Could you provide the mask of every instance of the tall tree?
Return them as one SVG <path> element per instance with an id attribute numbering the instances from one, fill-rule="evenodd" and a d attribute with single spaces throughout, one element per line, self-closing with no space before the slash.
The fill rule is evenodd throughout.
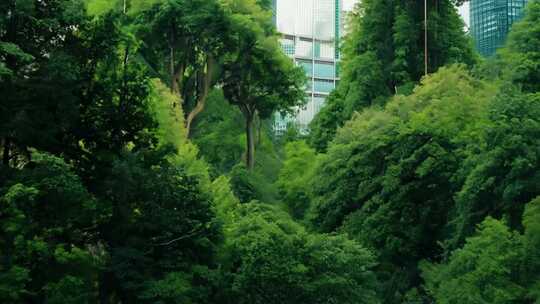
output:
<path id="1" fill-rule="evenodd" d="M 210 89 L 216 82 L 219 60 L 225 52 L 226 39 L 229 26 L 225 13 L 219 1 L 215 0 L 169 0 L 159 2 L 143 12 L 139 20 L 140 28 L 138 32 L 143 40 L 142 53 L 145 59 L 169 86 L 173 94 L 178 96 L 178 105 L 182 104 L 184 109 L 187 113 L 186 124 L 188 135 L 195 118 L 204 110 Z"/>
<path id="2" fill-rule="evenodd" d="M 178 136 L 183 130 L 162 130 L 157 128 L 178 127 L 177 116 L 157 105 L 155 99 L 166 102 L 170 101 L 157 81 L 150 82 L 147 69 L 137 54 L 139 42 L 126 27 L 126 14 L 113 9 L 91 17 L 85 15 L 83 2 L 75 0 L 56 0 L 52 1 L 8 1 L 0 14 L 0 46 L 1 93 L 7 97 L 1 101 L 0 135 L 8 139 L 2 154 L 10 168 L 0 167 L 0 244 L 0 301 L 14 303 L 96 303 L 188 301 L 204 302 L 205 292 L 198 293 L 200 277 L 207 276 L 213 259 L 214 245 L 220 238 L 219 225 L 215 224 L 209 188 L 198 175 L 188 176 L 189 167 L 180 165 L 178 152 L 171 149 L 169 144 L 179 149 Z M 30 152 L 34 150 L 52 152 L 55 156 Z"/>
<path id="3" fill-rule="evenodd" d="M 424 74 L 424 1 L 411 1 L 365 0 L 358 4 L 349 22 L 351 30 L 345 40 L 342 50 L 343 55 L 341 79 L 337 89 L 310 125 L 312 132 L 309 143 L 319 151 L 325 151 L 328 143 L 334 137 L 336 129 L 344 124 L 354 113 L 372 105 L 380 106 L 385 104 L 390 96 L 396 94 L 410 94 L 414 86 Z M 465 35 L 463 22 L 460 18 L 451 0 L 428 0 L 428 72 L 436 72 L 439 67 L 451 63 L 474 64 L 475 58 L 471 43 Z"/>
<path id="4" fill-rule="evenodd" d="M 239 108 L 245 118 L 246 146 L 246 164 L 249 169 L 253 169 L 255 162 L 255 144 L 254 121 L 256 117 L 263 119 L 267 118 L 277 111 L 293 113 L 295 107 L 305 103 L 303 88 L 305 78 L 301 69 L 295 66 L 281 51 L 269 19 L 270 15 L 252 0 L 232 0 L 229 7 L 233 13 L 232 35 L 233 43 L 236 47 L 233 53 L 225 60 L 224 71 L 223 90 L 228 101 Z"/>
<path id="5" fill-rule="evenodd" d="M 401 303 L 408 288 L 420 286 L 421 280 L 417 265 L 420 260 L 427 258 L 437 258 L 443 251 L 438 242 L 445 237 L 446 225 L 454 206 L 454 196 L 462 185 L 461 167 L 469 153 L 466 147 L 479 140 L 478 126 L 483 120 L 488 103 L 495 90 L 488 84 L 476 80 L 461 67 L 445 68 L 425 79 L 422 86 L 409 96 L 396 96 L 386 105 L 385 110 L 369 109 L 357 115 L 342 128 L 317 166 L 311 185 L 313 200 L 308 216 L 314 227 L 326 232 L 341 230 L 378 252 L 380 264 L 378 273 L 383 283 L 385 303 Z"/>

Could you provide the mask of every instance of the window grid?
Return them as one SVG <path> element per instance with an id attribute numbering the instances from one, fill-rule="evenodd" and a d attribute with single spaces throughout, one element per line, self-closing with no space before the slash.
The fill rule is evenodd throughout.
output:
<path id="1" fill-rule="evenodd" d="M 298 109 L 296 115 L 289 117 L 276 116 L 274 127 L 275 131 L 280 132 L 290 123 L 294 122 L 299 128 L 301 132 L 307 132 L 309 123 L 320 110 L 328 94 L 335 89 L 338 79 L 338 68 L 340 35 L 343 31 L 342 4 L 342 0 L 275 0 L 274 4 L 275 22 L 279 32 L 285 37 L 280 40 L 284 53 L 293 59 L 297 65 L 303 68 L 308 78 L 306 89 L 306 105 Z"/>
<path id="2" fill-rule="evenodd" d="M 475 42 L 478 51 L 485 56 L 490 56 L 494 54 L 498 48 L 504 44 L 508 33 L 513 23 L 519 20 L 522 16 L 524 6 L 528 0 L 472 0 L 470 5 L 471 27 L 471 32 Z"/>

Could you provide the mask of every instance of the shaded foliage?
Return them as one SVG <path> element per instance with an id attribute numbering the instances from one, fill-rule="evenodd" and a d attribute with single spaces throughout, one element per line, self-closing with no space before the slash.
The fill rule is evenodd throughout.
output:
<path id="1" fill-rule="evenodd" d="M 427 289 L 439 303 L 535 303 L 540 300 L 538 285 L 539 281 L 538 268 L 539 263 L 538 230 L 540 215 L 538 206 L 540 201 L 538 198 L 528 203 L 523 216 L 523 222 L 525 226 L 524 234 L 513 231 L 503 222 L 488 217 L 479 225 L 476 233 L 471 237 L 467 239 L 465 245 L 451 254 L 446 262 L 439 264 L 424 264 L 423 269 Z"/>

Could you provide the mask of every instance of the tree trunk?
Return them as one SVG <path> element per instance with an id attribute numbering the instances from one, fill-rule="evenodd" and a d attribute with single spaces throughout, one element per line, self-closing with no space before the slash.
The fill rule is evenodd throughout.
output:
<path id="1" fill-rule="evenodd" d="M 257 117 L 257 146 L 261 146 L 260 145 L 262 141 L 262 131 L 261 133 L 262 127 L 262 120 L 258 115 Z"/>
<path id="2" fill-rule="evenodd" d="M 185 71 L 185 65 L 181 62 L 177 64 L 176 62 L 177 60 L 175 56 L 176 50 L 176 33 L 175 29 L 173 25 L 171 25 L 169 36 L 169 62 L 170 84 L 171 92 L 177 96 L 181 96 L 181 84 L 182 77 Z M 181 102 L 181 97 L 179 98 Z"/>
<path id="3" fill-rule="evenodd" d="M 198 115 L 204 110 L 209 91 L 212 84 L 213 62 L 213 58 L 209 57 L 206 64 L 206 70 L 203 77 L 202 84 L 202 88 L 199 94 L 195 108 L 190 112 L 186 120 L 186 129 L 187 135 L 189 138 L 191 128 L 193 121 L 196 117 Z"/>
<path id="4" fill-rule="evenodd" d="M 248 169 L 248 170 L 252 170 L 254 168 L 255 158 L 255 139 L 253 127 L 253 121 L 254 115 L 251 113 L 245 113 L 246 123 L 246 165 Z"/>
<path id="5" fill-rule="evenodd" d="M 170 84 L 170 88 L 172 93 L 180 92 L 179 91 L 179 89 L 177 85 L 178 85 L 175 78 L 175 45 L 175 32 L 174 25 L 171 24 L 170 28 L 169 29 L 169 53 L 170 51 L 169 58 L 169 64 Z"/>
<path id="6" fill-rule="evenodd" d="M 181 85 L 182 77 L 184 74 L 185 70 L 184 65 L 180 64 L 179 65 L 172 69 L 171 78 L 171 90 L 174 95 L 179 97 L 180 101 L 181 99 Z"/>
<path id="7" fill-rule="evenodd" d="M 171 42 L 171 46 L 169 48 L 170 53 L 169 56 L 169 68 L 170 80 L 170 84 L 171 92 L 174 93 L 175 91 L 175 82 L 174 75 L 175 71 L 174 54 L 174 48 Z"/>

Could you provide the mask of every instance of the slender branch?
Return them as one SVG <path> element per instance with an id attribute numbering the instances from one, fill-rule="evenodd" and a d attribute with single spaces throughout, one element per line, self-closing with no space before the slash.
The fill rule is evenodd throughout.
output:
<path id="1" fill-rule="evenodd" d="M 200 93 L 195 107 L 189 114 L 187 118 L 186 123 L 187 136 L 189 137 L 192 123 L 196 116 L 200 114 L 204 110 L 206 103 L 207 98 L 212 84 L 213 65 L 213 59 L 209 56 L 206 61 L 206 70 L 203 77 L 203 81 L 202 88 Z"/>
<path id="2" fill-rule="evenodd" d="M 195 228 L 187 234 L 163 243 L 154 244 L 154 246 L 167 246 L 184 239 L 189 238 L 199 233 L 200 232 L 199 230 Z"/>

